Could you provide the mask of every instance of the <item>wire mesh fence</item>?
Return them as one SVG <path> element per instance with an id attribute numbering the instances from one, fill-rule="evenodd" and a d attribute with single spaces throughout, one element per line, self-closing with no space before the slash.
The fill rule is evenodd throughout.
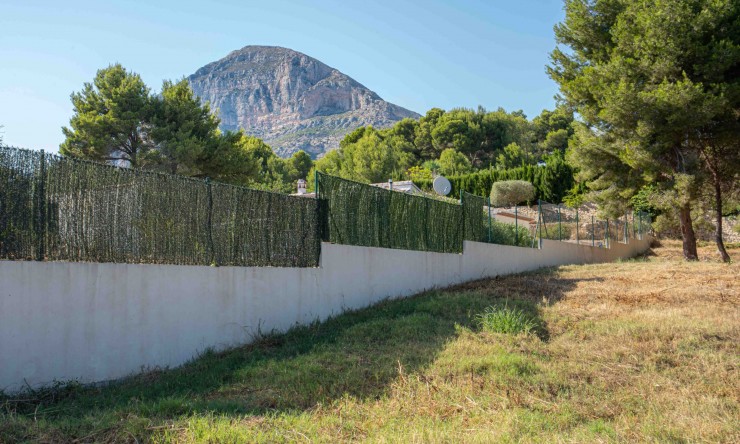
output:
<path id="1" fill-rule="evenodd" d="M 325 220 L 324 240 L 332 243 L 376 247 L 454 253 L 462 253 L 463 225 L 463 209 L 462 205 L 428 197 L 418 196 L 380 188 L 324 174 L 316 173 L 318 196 L 324 207 Z"/>
<path id="2" fill-rule="evenodd" d="M 490 199 L 474 195 L 463 191 L 460 198 L 464 209 L 465 240 L 515 246 L 528 247 L 534 247 L 532 234 L 525 216 L 519 215 L 516 208 L 510 213 L 499 211 L 491 206 Z"/>
<path id="3" fill-rule="evenodd" d="M 609 247 L 613 242 L 627 243 L 632 239 L 642 239 L 649 229 L 651 221 L 648 213 L 638 212 L 629 212 L 617 218 L 600 218 L 596 216 L 597 212 L 595 205 L 586 205 L 573 208 L 541 201 L 538 204 L 538 238 L 572 242 L 599 247 Z"/>
<path id="4" fill-rule="evenodd" d="M 320 249 L 318 204 L 315 200 L 283 195 L 178 176 L 111 166 L 61 157 L 42 152 L 0 147 L 0 258 L 22 260 L 52 260 L 199 265 L 318 267 Z"/>
<path id="5" fill-rule="evenodd" d="M 541 244 L 541 240 L 545 239 L 589 245 L 596 247 L 608 247 L 611 243 L 618 242 L 625 243 L 632 239 L 640 239 L 649 231 L 650 223 L 649 214 L 638 212 L 631 212 L 615 219 L 609 219 L 597 217 L 597 207 L 593 204 L 588 204 L 573 208 L 544 201 L 539 201 L 532 205 L 515 205 L 492 208 L 493 221 L 502 221 L 519 228 L 523 236 L 529 238 L 529 244 L 517 243 L 521 246 L 535 246 Z M 640 220 L 645 222 L 640 226 Z"/>

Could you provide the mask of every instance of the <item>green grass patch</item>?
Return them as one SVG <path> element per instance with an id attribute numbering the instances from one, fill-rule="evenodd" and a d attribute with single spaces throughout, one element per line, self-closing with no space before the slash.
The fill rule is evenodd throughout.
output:
<path id="1" fill-rule="evenodd" d="M 514 308 L 490 306 L 484 312 L 476 316 L 476 318 L 481 329 L 490 333 L 517 334 L 529 334 L 534 333 L 539 323 L 521 310 Z"/>

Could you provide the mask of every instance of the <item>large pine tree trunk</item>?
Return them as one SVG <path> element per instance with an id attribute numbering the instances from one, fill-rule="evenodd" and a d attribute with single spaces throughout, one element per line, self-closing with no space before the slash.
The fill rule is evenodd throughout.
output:
<path id="1" fill-rule="evenodd" d="M 717 218 L 715 234 L 715 239 L 719 254 L 724 262 L 730 262 L 731 259 L 725 248 L 723 240 L 722 219 L 722 207 L 721 184 L 715 179 L 715 196 L 716 218 Z"/>
<path id="2" fill-rule="evenodd" d="M 695 234 L 693 228 L 690 211 L 690 204 L 686 202 L 679 210 L 679 216 L 683 242 L 683 252 L 685 259 L 693 261 L 698 260 L 698 257 Z"/>

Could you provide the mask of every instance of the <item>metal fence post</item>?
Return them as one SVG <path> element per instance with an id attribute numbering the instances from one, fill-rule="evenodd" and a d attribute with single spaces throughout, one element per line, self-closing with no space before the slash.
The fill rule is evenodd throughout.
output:
<path id="1" fill-rule="evenodd" d="M 592 247 L 595 247 L 595 218 L 593 214 L 592 215 Z"/>
<path id="2" fill-rule="evenodd" d="M 488 243 L 491 243 L 492 237 L 492 223 L 491 208 L 490 195 L 487 199 L 488 207 Z"/>
<path id="3" fill-rule="evenodd" d="M 619 235 L 620 231 L 619 226 L 619 218 L 616 218 L 614 222 L 615 239 L 618 243 L 619 241 Z"/>
<path id="4" fill-rule="evenodd" d="M 215 251 L 212 230 L 213 199 L 212 196 L 212 187 L 211 182 L 209 177 L 206 177 L 205 181 L 207 189 L 207 200 L 208 206 L 207 225 L 208 247 L 209 245 L 210 254 L 209 261 L 212 266 L 217 266 L 215 258 Z"/>
<path id="5" fill-rule="evenodd" d="M 320 257 L 321 253 L 321 242 L 325 236 L 328 238 L 328 230 L 325 230 L 324 225 L 324 217 L 328 218 L 328 214 L 322 212 L 320 199 L 319 194 L 319 171 L 315 169 L 314 176 L 314 192 L 316 207 L 315 213 L 316 219 L 316 229 L 317 247 Z M 328 221 L 327 224 L 328 227 Z"/>
<path id="6" fill-rule="evenodd" d="M 463 190 L 460 190 L 459 194 L 460 196 L 460 203 L 462 210 L 462 231 L 463 249 L 464 247 L 464 243 L 466 235 L 466 221 L 465 212 L 466 214 L 463 198 Z"/>
<path id="7" fill-rule="evenodd" d="M 579 222 L 579 214 L 578 207 L 576 207 L 576 242 L 579 246 L 580 245 L 579 234 L 579 227 L 580 229 Z"/>
<path id="8" fill-rule="evenodd" d="M 618 244 L 619 242 L 619 238 L 621 231 L 619 227 L 620 220 L 618 219 L 620 218 L 615 218 L 614 225 L 615 236 L 615 240 Z"/>
<path id="9" fill-rule="evenodd" d="M 46 178 L 45 152 L 42 149 L 39 154 L 40 159 L 39 166 L 39 170 L 36 187 L 35 199 L 36 225 L 35 229 L 36 239 L 36 244 L 35 259 L 42 262 L 45 258 L 46 249 L 45 241 L 46 219 L 46 198 L 45 194 Z"/>
<path id="10" fill-rule="evenodd" d="M 639 228 L 638 230 L 639 234 L 639 239 L 642 240 L 643 238 L 642 227 L 641 223 L 642 219 L 642 212 L 641 210 L 638 214 Z"/>
<path id="11" fill-rule="evenodd" d="M 542 232 L 542 225 L 544 222 L 542 212 L 542 208 L 541 201 L 542 200 L 538 199 L 538 219 L 539 231 L 538 235 L 539 243 L 539 247 L 541 250 L 543 245 L 542 238 L 541 234 Z"/>
<path id="12" fill-rule="evenodd" d="M 519 205 L 515 204 L 515 245 L 518 245 L 518 206 Z"/>
<path id="13" fill-rule="evenodd" d="M 605 222 L 605 242 L 606 248 L 610 248 L 610 244 L 609 229 L 609 222 L 608 217 Z"/>
<path id="14" fill-rule="evenodd" d="M 561 219 L 561 212 L 560 205 L 559 203 L 557 208 L 558 212 L 558 233 L 559 241 L 562 241 Z"/>
<path id="15" fill-rule="evenodd" d="M 624 237 L 624 242 L 627 243 L 628 243 L 628 227 L 629 223 L 628 220 L 628 216 L 626 212 L 625 214 L 625 218 Z"/>

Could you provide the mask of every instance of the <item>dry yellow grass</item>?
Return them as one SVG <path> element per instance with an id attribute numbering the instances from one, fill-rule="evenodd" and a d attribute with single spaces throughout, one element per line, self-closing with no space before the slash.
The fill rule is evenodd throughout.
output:
<path id="1" fill-rule="evenodd" d="M 394 301 L 242 349 L 206 357 L 182 369 L 142 377 L 110 389 L 82 391 L 56 405 L 0 413 L 0 440 L 160 442 L 572 442 L 740 442 L 740 265 L 706 261 L 691 263 L 680 261 L 680 244 L 668 241 L 644 258 L 609 264 L 561 267 L 534 273 L 481 281 L 400 301 Z M 489 305 L 514 305 L 534 315 L 543 327 L 537 335 L 514 336 L 481 332 L 473 318 Z M 702 257 L 715 257 L 712 247 L 701 250 Z"/>

